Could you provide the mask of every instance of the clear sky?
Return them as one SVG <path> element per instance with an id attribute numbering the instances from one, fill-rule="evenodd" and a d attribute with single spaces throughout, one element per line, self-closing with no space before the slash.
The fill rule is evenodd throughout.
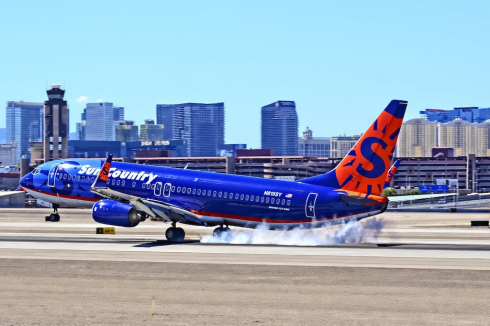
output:
<path id="1" fill-rule="evenodd" d="M 296 100 L 301 132 L 308 125 L 316 136 L 363 133 L 391 99 L 409 100 L 407 118 L 418 117 L 419 111 L 428 108 L 450 109 L 456 106 L 490 107 L 489 75 L 490 51 L 490 1 L 313 1 L 297 0 L 219 1 L 207 0 L 185 1 L 37 1 L 1 1 L 0 6 L 0 100 L 45 101 L 47 84 L 62 83 L 71 111 L 71 132 L 85 104 L 76 101 L 86 97 L 92 102 L 102 100 L 126 107 L 126 118 L 142 123 L 145 118 L 155 118 L 156 103 L 211 102 L 225 102 L 226 114 L 225 137 L 227 143 L 246 143 L 251 147 L 260 147 L 260 107 L 278 100 Z M 5 126 L 5 103 L 0 111 L 0 127 Z"/>

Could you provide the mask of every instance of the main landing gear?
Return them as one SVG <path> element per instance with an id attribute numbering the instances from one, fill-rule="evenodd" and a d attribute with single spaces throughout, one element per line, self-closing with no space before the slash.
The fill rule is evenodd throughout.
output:
<path id="1" fill-rule="evenodd" d="M 213 231 L 213 236 L 216 240 L 217 239 L 228 241 L 229 239 L 227 238 L 231 237 L 232 233 L 231 229 L 227 226 L 226 227 L 220 226 Z"/>
<path id="2" fill-rule="evenodd" d="M 165 233 L 167 240 L 170 241 L 180 242 L 184 240 L 185 236 L 185 230 L 179 227 L 176 227 L 176 222 L 172 222 L 172 227 L 168 228 Z"/>
<path id="3" fill-rule="evenodd" d="M 45 217 L 45 221 L 55 222 L 59 222 L 60 220 L 60 214 L 59 216 L 58 211 L 59 205 L 55 204 L 52 204 L 54 211 L 54 213 L 49 215 Z"/>

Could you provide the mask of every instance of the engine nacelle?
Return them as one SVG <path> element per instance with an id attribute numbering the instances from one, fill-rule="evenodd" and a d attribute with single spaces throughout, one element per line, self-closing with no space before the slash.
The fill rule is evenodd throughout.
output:
<path id="1" fill-rule="evenodd" d="M 129 227 L 134 227 L 138 225 L 140 221 L 140 218 L 133 206 L 112 200 L 100 200 L 93 205 L 92 211 L 92 215 L 94 220 L 99 223 L 104 224 L 116 226 Z"/>

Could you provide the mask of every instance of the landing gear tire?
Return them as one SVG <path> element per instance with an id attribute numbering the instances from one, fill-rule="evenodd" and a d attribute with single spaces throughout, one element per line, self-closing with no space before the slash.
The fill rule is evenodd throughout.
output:
<path id="1" fill-rule="evenodd" d="M 231 237 L 232 233 L 231 229 L 228 227 L 217 227 L 213 232 L 213 237 L 216 239 L 225 241 L 229 241 Z"/>
<path id="2" fill-rule="evenodd" d="M 174 241 L 179 242 L 183 241 L 185 237 L 185 233 L 184 229 L 175 227 L 171 227 L 167 229 L 165 234 L 168 241 Z"/>
<path id="3" fill-rule="evenodd" d="M 54 222 L 58 222 L 60 221 L 60 217 L 59 214 L 55 213 L 57 214 L 50 214 L 50 215 L 46 217 L 46 221 Z"/>

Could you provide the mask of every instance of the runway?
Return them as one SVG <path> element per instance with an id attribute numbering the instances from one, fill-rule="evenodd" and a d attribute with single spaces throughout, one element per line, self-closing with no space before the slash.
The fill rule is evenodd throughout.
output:
<path id="1" fill-rule="evenodd" d="M 35 209 L 0 210 L 0 324 L 49 325 L 93 325 L 106 324 L 131 325 L 144 323 L 150 325 L 244 325 L 253 324 L 276 325 L 344 325 L 381 325 L 404 324 L 437 325 L 487 324 L 489 319 L 490 283 L 490 230 L 486 228 L 469 228 L 469 220 L 486 219 L 486 214 L 414 213 L 386 213 L 382 215 L 382 228 L 366 234 L 359 243 L 331 244 L 331 240 L 339 237 L 325 235 L 333 230 L 300 231 L 301 236 L 248 230 L 233 243 L 200 243 L 201 238 L 210 236 L 212 229 L 185 226 L 187 237 L 183 244 L 168 243 L 163 235 L 168 224 L 149 220 L 132 229 L 116 228 L 116 235 L 95 235 L 95 229 L 98 225 L 92 221 L 89 210 L 63 210 L 60 223 L 43 222 L 43 217 L 50 211 Z M 150 314 L 152 296 L 156 297 L 156 315 Z M 297 245 L 273 245 L 281 241 Z"/>

